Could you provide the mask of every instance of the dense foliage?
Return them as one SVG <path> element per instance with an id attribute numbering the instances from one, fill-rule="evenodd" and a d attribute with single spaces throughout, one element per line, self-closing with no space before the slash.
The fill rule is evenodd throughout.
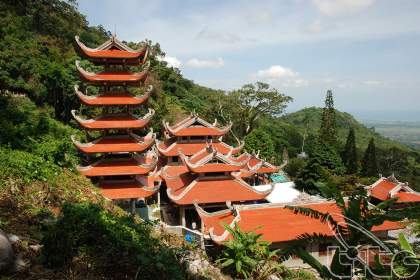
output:
<path id="1" fill-rule="evenodd" d="M 372 177 L 377 175 L 378 171 L 378 165 L 376 153 L 376 148 L 375 143 L 373 138 L 372 138 L 369 143 L 361 163 L 361 172 L 364 176 L 368 176 Z"/>
<path id="2" fill-rule="evenodd" d="M 43 243 L 45 247 L 44 255 L 47 263 L 55 267 L 67 264 L 76 256 L 85 255 L 90 256 L 91 264 L 95 270 L 103 271 L 103 275 L 112 275 L 111 279 L 122 279 L 126 275 L 138 275 L 133 279 L 155 279 L 156 274 L 161 279 L 185 279 L 186 276 L 178 262 L 175 249 L 163 245 L 158 236 L 153 236 L 154 230 L 150 224 L 143 222 L 136 222 L 132 217 L 124 216 L 119 217 L 98 205 L 87 203 L 82 204 L 64 204 L 61 216 L 58 221 L 48 228 Z"/>
<path id="3" fill-rule="evenodd" d="M 333 95 L 331 90 L 328 90 L 325 101 L 325 106 L 322 112 L 321 124 L 319 134 L 319 141 L 321 141 L 334 146 L 337 144 L 337 138 L 336 125 L 337 127 L 336 119 L 336 115 L 334 107 Z"/>
<path id="4" fill-rule="evenodd" d="M 346 172 L 350 174 L 353 174 L 358 172 L 359 166 L 356 144 L 355 133 L 353 128 L 350 128 L 346 143 L 342 155 L 342 159 L 343 163 L 346 168 Z"/>

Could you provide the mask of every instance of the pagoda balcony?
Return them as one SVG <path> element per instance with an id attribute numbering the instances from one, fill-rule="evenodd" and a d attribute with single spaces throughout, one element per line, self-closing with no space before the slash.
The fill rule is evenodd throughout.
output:
<path id="1" fill-rule="evenodd" d="M 76 115 L 76 111 L 72 110 L 71 112 L 76 121 L 84 128 L 90 130 L 116 129 L 139 129 L 143 128 L 148 125 L 155 112 L 153 109 L 149 109 L 149 112 L 145 116 L 141 117 L 135 115 L 130 113 L 108 114 L 103 115 L 98 117 L 94 119 L 83 119 Z"/>
<path id="2" fill-rule="evenodd" d="M 120 42 L 114 37 L 109 40 L 97 48 L 90 48 L 88 47 L 80 41 L 78 36 L 75 36 L 76 43 L 78 47 L 78 51 L 81 56 L 87 59 L 96 64 L 118 64 L 137 65 L 146 61 L 148 54 L 148 46 L 146 45 L 138 50 L 134 50 L 128 47 Z"/>
<path id="3" fill-rule="evenodd" d="M 128 135 L 114 135 L 104 136 L 97 139 L 91 142 L 87 143 L 82 143 L 76 140 L 76 139 L 73 135 L 71 138 L 75 146 L 82 152 L 87 154 L 100 153 L 110 153 L 133 152 L 141 152 L 147 149 L 152 146 L 156 138 L 156 134 L 151 131 L 145 136 L 141 137 L 133 133 L 129 133 Z"/>
<path id="4" fill-rule="evenodd" d="M 80 76 L 82 80 L 89 83 L 99 85 L 109 85 L 114 86 L 121 85 L 119 86 L 132 85 L 139 85 L 145 81 L 148 75 L 148 71 L 149 63 L 144 67 L 143 71 L 136 73 L 132 73 L 125 71 L 104 71 L 99 73 L 95 73 L 89 72 L 80 67 L 79 61 L 76 61 L 76 66 Z"/>
<path id="5" fill-rule="evenodd" d="M 87 95 L 80 91 L 77 85 L 75 85 L 75 92 L 77 96 L 78 96 L 82 103 L 89 106 L 108 106 L 129 105 L 134 106 L 139 105 L 147 101 L 154 87 L 149 86 L 147 90 L 144 94 L 140 96 L 136 96 L 131 93 L 127 92 L 106 92 L 99 95 Z"/>
<path id="6" fill-rule="evenodd" d="M 128 158 L 103 158 L 92 164 L 87 166 L 79 166 L 78 169 L 81 174 L 88 177 L 109 176 L 137 175 L 146 174 L 153 170 L 156 166 L 158 159 L 156 153 L 152 151 L 148 151 L 146 155 L 142 155 L 142 156 L 135 154 Z"/>
<path id="7" fill-rule="evenodd" d="M 156 193 L 159 189 L 161 184 L 161 180 L 156 180 L 155 174 L 153 173 L 148 176 L 139 176 L 139 175 L 132 179 L 120 180 L 101 180 L 98 184 L 98 186 L 101 190 L 102 195 L 106 198 L 111 200 L 124 199 L 131 199 L 146 198 Z"/>

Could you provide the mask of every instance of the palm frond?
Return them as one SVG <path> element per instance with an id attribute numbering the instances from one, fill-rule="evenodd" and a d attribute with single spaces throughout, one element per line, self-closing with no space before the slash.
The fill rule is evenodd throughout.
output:
<path id="1" fill-rule="evenodd" d="M 323 223 L 329 223 L 334 231 L 346 232 L 345 228 L 343 226 L 339 225 L 337 221 L 335 221 L 331 214 L 327 213 L 323 213 L 319 211 L 310 208 L 295 206 L 285 206 L 285 208 L 286 208 L 293 211 L 295 215 L 296 214 L 299 214 L 307 216 L 318 220 Z"/>
<path id="2" fill-rule="evenodd" d="M 386 200 L 382 202 L 377 205 L 376 204 L 376 208 L 381 209 L 379 210 L 383 210 L 387 209 L 394 204 L 395 204 L 395 202 L 399 199 L 397 198 L 392 198 L 387 200 Z"/>

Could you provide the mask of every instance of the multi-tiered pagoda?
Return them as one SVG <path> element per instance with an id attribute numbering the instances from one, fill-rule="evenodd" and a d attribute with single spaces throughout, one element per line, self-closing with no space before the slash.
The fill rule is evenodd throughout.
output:
<path id="1" fill-rule="evenodd" d="M 74 136 L 72 139 L 77 148 L 91 160 L 87 165 L 78 168 L 83 175 L 94 178 L 105 197 L 113 200 L 146 198 L 156 193 L 159 187 L 155 182 L 156 177 L 157 154 L 152 147 L 155 141 L 155 134 L 151 131 L 147 133 L 144 132 L 154 114 L 151 108 L 144 116 L 139 116 L 135 113 L 141 111 L 148 99 L 152 90 L 151 86 L 141 95 L 134 95 L 129 89 L 143 86 L 148 74 L 147 63 L 148 49 L 147 45 L 136 51 L 119 41 L 113 36 L 107 41 L 95 49 L 85 46 L 76 35 L 76 41 L 80 55 L 95 65 L 101 67 L 102 71 L 94 73 L 85 70 L 77 60 L 76 65 L 82 81 L 87 85 L 92 85 L 99 88 L 99 94 L 90 94 L 76 85 L 75 92 L 83 104 L 91 109 L 90 112 L 99 112 L 99 116 L 87 119 L 80 117 L 73 109 L 72 114 L 81 127 L 88 131 L 100 131 L 99 137 L 87 143 L 80 143 Z M 130 67 L 142 65 L 144 66 L 142 71 L 137 73 L 130 72 Z"/>
<path id="2" fill-rule="evenodd" d="M 231 125 L 219 127 L 216 121 L 212 124 L 205 121 L 194 113 L 185 119 L 172 126 L 164 121 L 166 140 L 162 142 L 157 141 L 157 149 L 165 157 L 164 166 L 161 171 L 161 175 L 165 182 L 167 198 L 176 205 L 179 211 L 178 215 L 182 225 L 190 226 L 194 220 L 198 224 L 199 220 L 193 204 L 198 203 L 207 209 L 216 209 L 224 208 L 227 201 L 247 203 L 262 202 L 272 189 L 268 188 L 262 191 L 256 189 L 252 183 L 256 181 L 256 175 L 262 183 L 265 174 L 279 172 L 278 168 L 258 158 L 255 154 L 251 155 L 247 153 L 238 155 L 244 145 L 240 141 L 238 147 L 233 147 L 223 142 L 223 136 L 230 131 Z"/>

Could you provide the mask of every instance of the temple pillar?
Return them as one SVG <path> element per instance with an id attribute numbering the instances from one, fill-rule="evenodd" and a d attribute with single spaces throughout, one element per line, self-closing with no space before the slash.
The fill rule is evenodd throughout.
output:
<path id="1" fill-rule="evenodd" d="M 185 227 L 186 225 L 185 210 L 186 209 L 182 206 L 179 207 L 180 211 L 180 224 Z"/>
<path id="2" fill-rule="evenodd" d="M 136 203 L 135 205 L 136 201 L 135 199 L 131 199 L 130 203 L 131 201 L 131 213 L 134 214 L 136 213 Z"/>

